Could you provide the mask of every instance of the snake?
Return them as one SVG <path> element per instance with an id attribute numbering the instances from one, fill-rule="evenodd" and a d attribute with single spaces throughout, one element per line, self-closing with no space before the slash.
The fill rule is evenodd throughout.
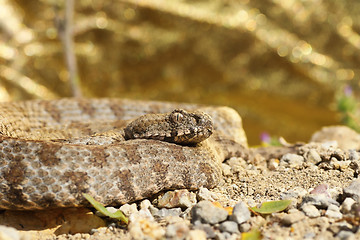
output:
<path id="1" fill-rule="evenodd" d="M 38 210 L 54 208 L 90 206 L 83 194 L 85 193 L 107 206 L 116 206 L 148 198 L 166 190 L 179 189 L 197 190 L 201 187 L 212 188 L 218 185 L 222 178 L 221 164 L 224 160 L 234 156 L 243 156 L 247 147 L 246 137 L 242 127 L 242 120 L 238 113 L 230 107 L 193 104 L 111 98 L 63 98 L 54 100 L 34 100 L 7 102 L 0 103 L 0 209 L 27 210 Z"/>

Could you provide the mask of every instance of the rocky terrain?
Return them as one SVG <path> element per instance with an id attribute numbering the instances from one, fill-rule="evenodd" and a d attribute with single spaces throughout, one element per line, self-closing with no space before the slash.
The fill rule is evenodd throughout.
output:
<path id="1" fill-rule="evenodd" d="M 360 162 L 360 136 L 345 126 L 325 128 L 314 134 L 310 143 L 286 144 L 277 147 L 271 146 L 251 149 L 252 155 L 250 159 L 232 158 L 223 163 L 223 180 L 216 189 L 203 188 L 197 191 L 179 190 L 169 191 L 136 203 L 123 205 L 120 209 L 129 217 L 129 225 L 105 217 L 95 210 L 86 208 L 72 209 L 60 209 L 44 211 L 13 211 L 5 210 L 0 213 L 0 239 L 194 239 L 246 239 L 246 233 L 257 235 L 257 239 L 360 239 L 360 182 L 358 178 Z M 268 201 L 290 199 L 292 203 L 283 211 L 266 214 L 260 214 L 250 211 L 249 208 Z M 114 211 L 114 208 L 108 208 L 109 211 Z"/>

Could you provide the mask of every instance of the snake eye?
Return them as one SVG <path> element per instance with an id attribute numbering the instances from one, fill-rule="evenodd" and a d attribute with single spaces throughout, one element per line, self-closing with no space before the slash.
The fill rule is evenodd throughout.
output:
<path id="1" fill-rule="evenodd" d="M 172 121 L 174 122 L 178 122 L 182 121 L 183 117 L 183 116 L 184 115 L 179 112 L 174 112 L 171 116 Z"/>

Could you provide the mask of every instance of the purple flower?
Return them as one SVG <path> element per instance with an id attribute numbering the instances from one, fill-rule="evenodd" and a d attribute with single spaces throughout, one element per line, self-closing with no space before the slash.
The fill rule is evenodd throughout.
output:
<path id="1" fill-rule="evenodd" d="M 353 91 L 350 85 L 346 85 L 344 88 L 344 92 L 345 96 L 346 96 L 348 97 L 352 95 Z"/>
<path id="2" fill-rule="evenodd" d="M 260 136 L 260 138 L 261 142 L 266 143 L 270 143 L 271 139 L 270 135 L 266 132 L 262 132 Z"/>

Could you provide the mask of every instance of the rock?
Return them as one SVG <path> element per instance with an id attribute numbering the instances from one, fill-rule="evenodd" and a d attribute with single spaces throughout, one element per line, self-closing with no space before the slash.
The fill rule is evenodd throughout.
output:
<path id="1" fill-rule="evenodd" d="M 307 194 L 308 194 L 307 190 L 301 187 L 294 187 L 293 189 L 289 189 L 289 190 L 280 194 L 280 198 L 283 200 L 290 199 L 297 199 L 306 195 Z"/>
<path id="2" fill-rule="evenodd" d="M 291 211 L 291 213 L 287 214 L 281 219 L 281 223 L 286 226 L 291 226 L 292 224 L 304 219 L 305 218 L 305 214 L 299 210 L 293 209 L 295 211 Z"/>
<path id="3" fill-rule="evenodd" d="M 152 206 L 153 206 L 149 200 L 148 199 L 144 199 L 146 200 L 141 201 L 140 205 L 140 209 L 146 209 L 151 207 Z"/>
<path id="4" fill-rule="evenodd" d="M 224 176 L 230 176 L 232 175 L 231 168 L 228 164 L 222 163 L 221 168 L 222 166 L 222 172 Z"/>
<path id="5" fill-rule="evenodd" d="M 352 238 L 356 235 L 353 232 L 349 231 L 342 230 L 335 236 L 341 240 L 347 240 Z"/>
<path id="6" fill-rule="evenodd" d="M 306 161 L 314 164 L 318 164 L 322 160 L 321 157 L 318 152 L 314 149 L 310 149 L 309 151 L 304 154 L 304 159 L 305 157 Z"/>
<path id="7" fill-rule="evenodd" d="M 202 188 L 204 187 L 200 188 L 197 194 L 197 197 L 198 201 L 206 200 L 207 201 L 214 202 L 218 199 L 217 198 L 216 194 L 213 193 L 206 188 Z"/>
<path id="8" fill-rule="evenodd" d="M 180 216 L 180 215 L 182 212 L 181 208 L 173 208 L 171 209 L 163 208 L 157 211 L 158 212 L 153 213 L 153 216 L 156 217 L 163 218 L 169 216 Z"/>
<path id="9" fill-rule="evenodd" d="M 3 240 L 20 240 L 20 236 L 19 231 L 12 227 L 8 227 L 6 226 L 0 225 L 0 239 Z"/>
<path id="10" fill-rule="evenodd" d="M 336 234 L 340 232 L 341 231 L 351 231 L 353 227 L 351 227 L 353 226 L 345 221 L 341 221 L 339 222 L 335 222 L 330 225 L 327 229 L 335 235 Z"/>
<path id="11" fill-rule="evenodd" d="M 327 211 L 326 209 L 325 216 L 326 216 L 330 218 L 338 219 L 342 218 L 343 215 L 342 214 L 340 211 L 340 208 L 338 206 L 331 204 L 330 206 L 329 204 Z"/>
<path id="12" fill-rule="evenodd" d="M 206 234 L 205 232 L 201 230 L 195 229 L 196 230 L 191 230 L 188 235 L 186 239 L 187 240 L 206 240 Z"/>
<path id="13" fill-rule="evenodd" d="M 141 210 L 137 212 L 130 215 L 128 229 L 132 239 L 137 240 L 150 239 L 154 240 L 158 240 L 163 239 L 165 234 L 165 230 L 158 224 L 160 223 L 155 222 L 149 210 L 150 209 L 141 209 Z"/>
<path id="14" fill-rule="evenodd" d="M 220 224 L 219 229 L 220 230 L 224 232 L 235 233 L 239 233 L 239 231 L 238 224 L 236 222 L 232 221 L 225 221 Z"/>
<path id="15" fill-rule="evenodd" d="M 350 199 L 349 197 L 345 199 L 341 205 L 341 211 L 343 214 L 350 213 L 352 208 L 353 204 L 357 202 L 351 198 Z"/>
<path id="16" fill-rule="evenodd" d="M 298 168 L 302 166 L 304 162 L 304 157 L 296 154 L 288 153 L 284 155 L 283 155 L 281 159 L 280 160 L 280 166 L 291 168 Z"/>
<path id="17" fill-rule="evenodd" d="M 353 199 L 357 202 L 360 202 L 360 179 L 356 179 L 352 181 L 349 186 L 343 189 L 344 195 L 344 197 L 349 197 Z"/>
<path id="18" fill-rule="evenodd" d="M 276 170 L 279 166 L 280 161 L 278 159 L 272 158 L 268 161 L 268 169 L 274 171 L 272 170 Z"/>
<path id="19" fill-rule="evenodd" d="M 206 223 L 215 224 L 224 221 L 228 217 L 228 213 L 225 209 L 214 206 L 211 202 L 207 201 L 201 201 L 193 207 L 191 211 L 192 221 L 193 223 L 197 221 L 201 221 L 202 223 Z"/>
<path id="20" fill-rule="evenodd" d="M 354 149 L 359 149 L 360 147 L 360 137 L 358 133 L 350 128 L 346 126 L 331 126 L 327 127 L 323 127 L 320 131 L 315 132 L 312 136 L 310 141 L 313 142 L 323 142 L 331 140 L 337 141 L 338 145 L 338 147 L 345 150 Z"/>
<path id="21" fill-rule="evenodd" d="M 231 157 L 227 162 L 227 163 L 231 168 L 231 169 L 234 173 L 241 172 L 244 168 L 245 160 L 241 158 L 237 157 Z"/>
<path id="22" fill-rule="evenodd" d="M 166 233 L 165 234 L 167 238 L 174 239 L 185 239 L 187 235 L 188 235 L 190 230 L 188 225 L 183 221 L 184 222 L 180 222 L 168 225 L 166 229 Z"/>
<path id="23" fill-rule="evenodd" d="M 182 190 L 169 191 L 164 194 L 158 201 L 158 207 L 162 208 L 166 207 L 167 208 L 174 208 L 176 207 L 187 208 L 191 207 L 196 204 L 196 194 L 189 191 L 185 189 L 180 189 Z"/>
<path id="24" fill-rule="evenodd" d="M 243 202 L 239 202 L 234 206 L 232 214 L 230 217 L 230 220 L 234 221 L 239 224 L 241 224 L 249 220 L 251 216 L 250 212 L 247 205 Z"/>
<path id="25" fill-rule="evenodd" d="M 336 201 L 323 194 L 310 194 L 308 195 L 303 197 L 302 204 L 306 204 L 307 203 L 313 205 L 319 209 L 327 209 L 330 204 L 336 205 L 339 206 L 340 204 Z"/>
<path id="26" fill-rule="evenodd" d="M 250 231 L 251 227 L 252 226 L 248 223 L 246 222 L 241 224 L 240 224 L 239 228 L 240 232 L 246 232 Z"/>
<path id="27" fill-rule="evenodd" d="M 310 190 L 310 194 L 319 195 L 319 194 L 323 194 L 328 197 L 330 197 L 330 195 L 328 191 L 328 185 L 326 184 L 321 184 L 317 186 L 311 191 Z"/>
<path id="28" fill-rule="evenodd" d="M 131 214 L 137 212 L 138 210 L 137 211 L 137 206 L 134 202 L 133 204 L 125 204 L 120 207 L 120 209 L 126 216 L 130 216 Z"/>
<path id="29" fill-rule="evenodd" d="M 302 205 L 301 209 L 305 214 L 307 216 L 311 218 L 320 217 L 320 211 L 313 205 L 309 204 L 306 204 Z"/>
<path id="30" fill-rule="evenodd" d="M 199 223 L 201 224 L 196 224 L 194 227 L 194 229 L 198 229 L 204 231 L 206 234 L 206 238 L 209 239 L 215 238 L 216 235 L 215 234 L 213 227 L 210 226 L 210 224 L 203 224 Z"/>

